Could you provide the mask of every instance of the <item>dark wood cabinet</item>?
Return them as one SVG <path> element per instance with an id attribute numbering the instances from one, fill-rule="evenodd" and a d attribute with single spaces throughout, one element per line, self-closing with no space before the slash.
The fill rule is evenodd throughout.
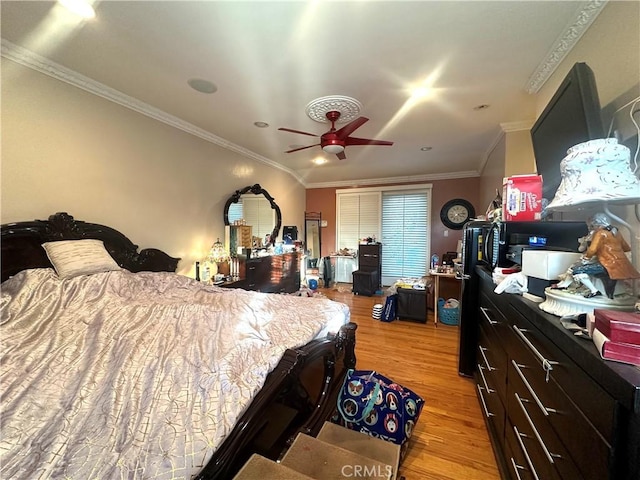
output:
<path id="1" fill-rule="evenodd" d="M 377 243 L 375 244 L 363 244 L 359 245 L 358 256 L 358 270 L 353 273 L 353 294 L 373 296 L 381 286 L 381 244 Z"/>
<path id="2" fill-rule="evenodd" d="M 475 377 L 478 395 L 503 478 L 516 480 L 528 478 L 551 479 L 640 479 L 640 371 L 637 367 L 602 360 L 592 342 L 576 337 L 562 327 L 559 318 L 542 312 L 535 303 L 516 295 L 496 294 L 490 274 L 478 267 L 481 279 L 478 316 L 479 336 Z"/>
<path id="3" fill-rule="evenodd" d="M 238 257 L 239 265 L 240 279 L 233 282 L 228 282 L 222 285 L 227 288 L 239 288 L 267 293 L 294 293 L 300 289 L 300 262 L 301 258 L 299 252 L 291 252 L 278 255 L 248 258 L 241 256 Z"/>

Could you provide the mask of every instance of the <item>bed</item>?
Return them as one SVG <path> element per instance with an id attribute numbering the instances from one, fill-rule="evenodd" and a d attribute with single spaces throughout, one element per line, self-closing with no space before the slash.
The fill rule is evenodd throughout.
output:
<path id="1" fill-rule="evenodd" d="M 0 477 L 38 479 L 122 478 L 187 479 L 229 479 L 254 452 L 277 460 L 299 432 L 315 435 L 332 412 L 347 369 L 355 367 L 355 330 L 346 305 L 326 299 L 269 294 L 214 287 L 174 273 L 179 260 L 157 249 L 139 250 L 125 235 L 108 226 L 78 221 L 66 213 L 56 213 L 47 219 L 1 225 L 2 264 L 0 376 L 1 406 Z M 65 261 L 88 264 L 73 248 L 101 244 L 115 266 L 65 271 Z M 57 250 L 68 244 L 72 250 L 63 250 L 65 257 Z"/>

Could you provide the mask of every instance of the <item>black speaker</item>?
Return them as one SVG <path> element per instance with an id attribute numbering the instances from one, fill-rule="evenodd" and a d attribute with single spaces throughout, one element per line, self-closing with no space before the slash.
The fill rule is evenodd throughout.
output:
<path id="1" fill-rule="evenodd" d="M 282 234 L 283 239 L 287 239 L 288 236 L 293 241 L 297 240 L 298 232 L 297 226 L 283 226 L 283 236 Z"/>

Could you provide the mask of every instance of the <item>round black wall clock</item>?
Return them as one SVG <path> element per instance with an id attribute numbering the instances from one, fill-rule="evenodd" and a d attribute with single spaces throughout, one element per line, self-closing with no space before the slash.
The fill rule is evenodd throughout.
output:
<path id="1" fill-rule="evenodd" d="M 444 204 L 440 212 L 440 217 L 444 225 L 450 229 L 459 230 L 463 228 L 464 224 L 475 216 L 475 210 L 471 203 L 463 199 L 453 199 Z"/>

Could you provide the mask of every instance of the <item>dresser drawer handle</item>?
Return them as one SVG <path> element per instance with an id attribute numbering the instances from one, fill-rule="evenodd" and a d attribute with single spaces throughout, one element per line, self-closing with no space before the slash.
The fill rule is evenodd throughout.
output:
<path id="1" fill-rule="evenodd" d="M 550 408 L 546 408 L 524 375 L 520 368 L 521 366 L 524 367 L 523 365 L 518 365 L 515 360 L 511 360 L 512 363 L 515 369 L 518 374 L 536 403 L 546 417 L 551 413 L 557 413 L 557 410 Z"/>
<path id="2" fill-rule="evenodd" d="M 485 377 L 483 372 L 484 368 L 482 365 L 478 364 L 478 370 L 481 376 L 484 386 L 484 387 L 489 394 L 493 393 L 496 391 L 493 389 L 489 388 Z"/>
<path id="3" fill-rule="evenodd" d="M 519 470 L 525 470 L 526 472 L 526 468 L 522 466 L 518 465 L 513 457 L 510 457 L 511 462 L 514 472 L 516 476 L 517 480 L 522 480 L 521 476 L 520 475 Z"/>
<path id="4" fill-rule="evenodd" d="M 517 326 L 513 325 L 513 328 L 516 333 L 525 343 L 534 354 L 541 362 L 542 366 L 546 373 L 546 382 L 550 381 L 549 380 L 549 375 L 551 370 L 553 370 L 553 365 L 558 365 L 558 362 L 546 359 L 526 337 L 524 334 L 528 330 L 518 328 Z"/>
<path id="5" fill-rule="evenodd" d="M 529 414 L 524 406 L 523 401 L 517 393 L 515 393 L 516 400 L 517 400 L 529 424 L 533 431 L 535 436 L 543 450 L 548 460 L 551 464 L 555 464 L 554 457 L 561 458 L 561 455 L 553 454 L 549 451 Z"/>
<path id="6" fill-rule="evenodd" d="M 483 395 L 482 393 L 483 387 L 479 386 L 481 385 L 476 385 L 476 386 L 478 390 L 481 401 L 486 417 L 488 418 L 495 415 L 493 413 L 489 412 Z"/>
<path id="7" fill-rule="evenodd" d="M 499 322 L 496 321 L 491 319 L 488 314 L 487 312 L 490 311 L 485 307 L 480 307 L 480 309 L 483 314 L 489 323 L 491 325 L 495 325 L 499 323 Z"/>
<path id="8" fill-rule="evenodd" d="M 520 433 L 515 426 L 513 428 L 516 435 L 516 438 L 519 444 L 521 449 L 525 456 L 525 458 L 532 474 L 536 480 L 540 480 L 534 467 L 525 445 L 522 440 L 522 437 L 526 437 L 526 435 Z"/>
<path id="9" fill-rule="evenodd" d="M 479 350 L 484 362 L 487 367 L 488 370 L 491 371 L 496 369 L 490 365 L 487 358 L 486 357 L 484 352 L 488 349 L 487 348 L 482 346 L 483 345 L 479 345 Z"/>

